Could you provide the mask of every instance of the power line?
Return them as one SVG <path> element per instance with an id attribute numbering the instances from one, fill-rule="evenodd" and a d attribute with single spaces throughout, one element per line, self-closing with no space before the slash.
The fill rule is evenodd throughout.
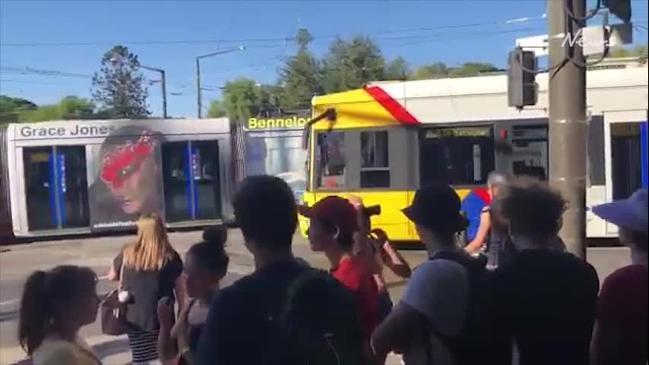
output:
<path id="1" fill-rule="evenodd" d="M 29 67 L 9 67 L 1 66 L 0 71 L 17 73 L 24 74 L 30 74 L 46 76 L 58 76 L 67 77 L 88 78 L 92 78 L 92 75 L 84 74 L 73 73 L 56 70 L 37 69 Z"/>
<path id="2" fill-rule="evenodd" d="M 172 40 L 157 40 L 110 42 L 106 41 L 88 42 L 45 42 L 23 43 L 1 43 L 0 47 L 53 47 L 76 46 L 95 46 L 120 44 L 135 45 L 164 45 L 219 44 L 242 43 L 254 43 L 283 42 L 283 45 L 252 45 L 248 47 L 257 48 L 277 48 L 284 47 L 286 42 L 293 42 L 297 40 L 293 35 L 289 37 L 251 38 L 233 39 Z M 368 36 L 387 35 L 392 34 L 433 31 L 440 30 L 448 30 L 464 28 L 470 28 L 484 26 L 507 25 L 527 23 L 545 19 L 545 15 L 535 17 L 525 17 L 505 20 L 503 21 L 495 21 L 472 23 L 443 25 L 431 27 L 411 28 L 375 32 L 368 34 Z M 341 34 L 329 34 L 331 35 L 314 36 L 312 40 L 327 40 L 339 38 Z"/>

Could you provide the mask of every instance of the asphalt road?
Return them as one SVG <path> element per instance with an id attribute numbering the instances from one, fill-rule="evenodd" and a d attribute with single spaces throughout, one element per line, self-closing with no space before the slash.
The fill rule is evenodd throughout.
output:
<path id="1" fill-rule="evenodd" d="M 7 250 L 0 253 L 0 364 L 7 364 L 17 360 L 8 361 L 8 353 L 17 351 L 18 343 L 16 336 L 19 302 L 23 285 L 29 274 L 35 270 L 41 270 L 64 264 L 89 266 L 95 270 L 100 278 L 99 292 L 104 293 L 114 288 L 115 284 L 104 279 L 112 260 L 120 249 L 132 236 L 89 238 L 59 240 L 3 247 Z M 225 285 L 250 272 L 254 269 L 253 259 L 244 247 L 240 230 L 230 230 L 227 248 L 231 261 Z M 628 263 L 628 250 L 621 248 L 590 248 L 588 252 L 588 259 L 596 268 L 600 277 L 600 281 L 614 270 Z M 311 252 L 305 239 L 297 235 L 294 244 L 294 253 L 316 267 L 327 268 L 327 261 L 323 255 Z M 170 234 L 171 242 L 182 255 L 194 243 L 200 240 L 201 232 L 177 232 Z M 393 299 L 397 299 L 401 296 L 406 282 L 388 275 L 387 280 Z M 426 259 L 424 250 L 402 250 L 402 254 L 414 267 Z M 98 322 L 84 328 L 81 334 L 86 338 L 98 338 L 101 334 Z"/>

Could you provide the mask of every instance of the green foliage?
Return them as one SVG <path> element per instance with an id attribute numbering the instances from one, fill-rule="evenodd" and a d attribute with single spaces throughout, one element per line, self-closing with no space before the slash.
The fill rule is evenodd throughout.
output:
<path id="1" fill-rule="evenodd" d="M 454 77 L 460 77 L 477 76 L 480 74 L 498 71 L 498 69 L 493 65 L 489 63 L 471 62 L 467 62 L 456 68 L 451 68 L 449 72 L 449 76 Z"/>
<path id="2" fill-rule="evenodd" d="M 0 113 L 17 112 L 17 111 L 32 110 L 36 108 L 36 104 L 28 100 L 20 98 L 16 98 L 3 95 L 0 95 Z"/>
<path id="3" fill-rule="evenodd" d="M 498 68 L 489 63 L 473 62 L 468 62 L 463 64 L 458 67 L 449 67 L 440 62 L 436 62 L 429 65 L 425 65 L 420 67 L 412 74 L 411 79 L 419 80 L 422 79 L 431 79 L 453 77 L 463 77 L 476 76 L 485 73 L 498 71 Z"/>
<path id="4" fill-rule="evenodd" d="M 223 106 L 227 112 L 228 117 L 236 121 L 241 122 L 259 113 L 263 106 L 269 102 L 270 96 L 268 92 L 253 80 L 243 78 L 238 80 L 227 82 L 223 90 Z"/>
<path id="5" fill-rule="evenodd" d="M 429 65 L 419 66 L 411 77 L 411 78 L 416 80 L 441 78 L 448 77 L 448 73 L 449 71 L 447 66 L 443 63 L 439 62 L 436 62 Z"/>
<path id="6" fill-rule="evenodd" d="M 385 73 L 385 78 L 388 80 L 405 80 L 411 73 L 409 66 L 405 60 L 405 59 L 401 57 L 397 57 L 397 58 L 393 60 L 386 66 Z"/>
<path id="7" fill-rule="evenodd" d="M 641 57 L 648 58 L 648 48 L 647 43 L 643 45 L 638 45 L 632 48 L 626 47 L 613 47 L 609 53 L 609 57 L 613 58 L 634 57 Z"/>
<path id="8" fill-rule="evenodd" d="M 147 108 L 146 99 L 148 94 L 144 82 L 144 78 L 139 69 L 140 64 L 137 56 L 130 52 L 126 46 L 117 45 L 103 55 L 101 70 L 93 76 L 93 99 L 97 104 L 100 110 L 104 112 L 111 118 L 124 118 L 135 119 L 147 117 L 150 113 Z"/>
<path id="9" fill-rule="evenodd" d="M 93 119 L 98 116 L 94 113 L 94 106 L 90 101 L 74 96 L 66 96 L 57 104 L 37 106 L 34 102 L 23 99 L 4 96 L 0 96 L 0 121 L 7 122 L 36 122 L 54 120 L 85 119 Z"/>
<path id="10" fill-rule="evenodd" d="M 75 96 L 65 96 L 60 102 L 58 106 L 59 112 L 61 116 L 61 119 L 91 119 L 95 117 L 94 111 L 95 107 L 93 103 L 85 99 L 80 98 Z"/>
<path id="11" fill-rule="evenodd" d="M 327 53 L 319 60 L 309 51 L 309 45 L 313 38 L 307 29 L 300 29 L 295 38 L 298 47 L 295 55 L 287 59 L 280 71 L 278 82 L 274 85 L 260 85 L 249 79 L 241 79 L 227 83 L 223 92 L 222 101 L 213 101 L 210 106 L 209 116 L 220 116 L 224 114 L 234 120 L 240 121 L 271 110 L 289 111 L 308 109 L 313 96 L 359 88 L 372 81 L 385 80 L 412 80 L 475 76 L 483 73 L 499 71 L 493 64 L 478 62 L 468 62 L 456 67 L 449 67 L 441 61 L 421 66 L 413 71 L 403 57 L 397 57 L 387 64 L 378 46 L 369 38 L 359 36 L 350 40 L 336 39 L 330 46 Z"/>
<path id="12" fill-rule="evenodd" d="M 210 104 L 208 112 L 208 117 L 211 118 L 218 118 L 223 117 L 227 115 L 227 112 L 224 107 L 222 102 L 218 100 L 213 100 Z"/>
<path id="13" fill-rule="evenodd" d="M 348 90 L 363 87 L 368 81 L 383 80 L 385 75 L 385 61 L 379 48 L 372 40 L 366 37 L 356 37 L 350 41 L 346 41 L 338 39 L 332 43 L 324 60 L 323 71 L 323 88 L 326 93 Z"/>
<path id="14" fill-rule="evenodd" d="M 289 58 L 280 72 L 280 77 L 279 84 L 282 90 L 275 90 L 279 92 L 279 103 L 282 108 L 287 110 L 309 108 L 311 98 L 315 95 L 322 93 L 319 64 L 316 59 L 307 48 L 312 37 L 306 29 L 300 29 L 296 38 L 298 42 L 299 48 L 298 53 L 294 56 Z"/>

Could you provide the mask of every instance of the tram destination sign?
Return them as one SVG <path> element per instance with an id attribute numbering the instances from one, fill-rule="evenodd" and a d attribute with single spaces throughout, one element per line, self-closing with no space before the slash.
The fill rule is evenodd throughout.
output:
<path id="1" fill-rule="evenodd" d="M 280 116 L 272 118 L 250 118 L 247 120 L 245 128 L 249 131 L 270 131 L 275 130 L 298 129 L 303 128 L 309 120 L 309 116 L 299 115 L 295 115 L 291 116 Z"/>
<path id="2" fill-rule="evenodd" d="M 50 125 L 48 126 L 28 125 L 20 126 L 18 130 L 20 137 L 29 139 L 50 138 L 81 137 L 98 137 L 107 136 L 118 127 L 114 125 L 90 125 L 86 123 L 70 123 L 69 125 L 65 124 L 59 124 L 55 126 Z"/>

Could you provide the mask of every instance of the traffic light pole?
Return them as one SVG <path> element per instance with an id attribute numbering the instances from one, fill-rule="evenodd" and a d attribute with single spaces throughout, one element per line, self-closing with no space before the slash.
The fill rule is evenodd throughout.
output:
<path id="1" fill-rule="evenodd" d="M 585 16 L 586 8 L 586 0 L 550 0 L 548 4 L 549 32 L 549 90 L 549 151 L 550 167 L 549 172 L 550 184 L 562 194 L 567 203 L 567 209 L 564 214 L 560 235 L 569 251 L 581 258 L 586 258 L 586 223 L 585 214 L 587 146 L 586 85 L 586 70 L 582 47 L 579 42 L 567 42 L 566 37 L 570 36 L 573 40 L 578 33 L 581 37 L 580 29 L 584 26 L 585 21 L 577 20 Z"/>

